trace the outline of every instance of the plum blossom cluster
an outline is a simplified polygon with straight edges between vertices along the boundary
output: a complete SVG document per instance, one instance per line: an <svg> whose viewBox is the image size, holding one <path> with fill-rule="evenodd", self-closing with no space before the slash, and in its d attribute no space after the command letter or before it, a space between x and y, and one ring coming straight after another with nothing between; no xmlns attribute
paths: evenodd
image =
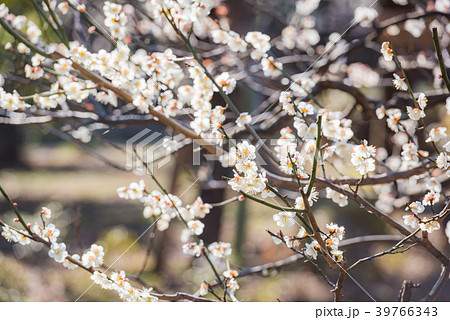
<svg viewBox="0 0 450 320"><path fill-rule="evenodd" d="M296 9L289 22L289 25L284 28L281 34L282 38L279 46L284 49L285 48L291 50L295 48L308 52L312 52L315 46L320 42L321 38L319 32L315 29L316 23L316 18L313 14L319 6L321 1L319 0L300 0L296 2Z"/></svg>
<svg viewBox="0 0 450 320"><path fill-rule="evenodd" d="M304 247L301 252L309 258L316 260L321 249L318 241L314 239L314 237L306 232L305 228L301 226L298 232L295 236L286 235L281 231L271 236L276 245L283 243L289 248L301 247L301 240L311 239L314 241L304 243ZM342 262L344 259L344 252L339 249L339 242L343 239L345 232L345 228L333 223L325 225L329 233L322 233L322 239L329 250L331 257L337 262ZM279 217L275 218L279 221L293 219L290 215L282 216L279 213ZM292 226L290 225L282 224L285 226Z"/></svg>
<svg viewBox="0 0 450 320"><path fill-rule="evenodd" d="M182 200L177 196L170 194L167 195L156 190L147 193L145 182L142 180L138 182L132 182L127 188L126 186L118 188L117 191L119 197L125 199L139 200L144 205L143 216L146 218L151 218L155 219L158 230L162 231L167 229L171 220L177 217L187 223L187 228L183 232L181 238L186 243L191 235L201 235L203 232L204 224L199 220L205 217L210 211L212 207L210 204L204 203L199 196L191 205L183 206Z"/></svg>
<svg viewBox="0 0 450 320"><path fill-rule="evenodd" d="M374 157L377 149L373 146L368 145L367 140L363 140L363 143L353 148L352 156L351 161L352 163L362 176L372 171L375 171L375 161Z"/></svg>
<svg viewBox="0 0 450 320"><path fill-rule="evenodd" d="M114 39L121 40L125 37L126 33L126 27L128 19L125 13L124 13L122 5L105 1L103 7L103 11L105 15L104 25L108 27L110 34Z"/></svg>
<svg viewBox="0 0 450 320"><path fill-rule="evenodd" d="M213 139L214 143L220 143L222 136L216 129L225 119L223 107L217 106L213 108L209 102L217 88L196 62L188 62L188 69L193 85L179 83L186 77L179 63L185 59L178 59L170 49L163 52L154 52L150 55L141 49L132 54L130 48L122 41L126 32L125 26L127 18L122 5L109 2L105 2L103 9L105 16L105 24L117 42L117 47L110 52L102 49L95 53L89 52L83 45L76 41L69 42L69 47L50 43L45 49L47 55L52 55L52 60L38 54L29 57L32 63L25 66L26 77L34 80L44 77L51 81L50 90L33 95L33 101L42 109L54 109L65 104L66 100L72 100L80 103L92 94L100 103L118 106L117 95L107 88L99 90L93 82L81 78L73 66L76 63L93 72L97 72L112 83L116 87L126 92L133 97L133 104L141 113L149 113L150 108L169 117L177 116L185 106L192 108L193 116L191 126L196 133L207 139ZM9 111L22 110L31 106L16 91L8 93L1 89L0 93L1 107ZM216 84L227 94L232 93L237 81L226 72L215 77ZM202 3L189 4L190 17L196 21L210 12ZM7 12L5 7L6 14L2 16L12 27L19 31L23 24L13 23L17 18ZM31 51L23 49L21 53L29 56ZM44 67L55 71L50 73L44 72ZM173 9L176 2L166 3ZM162 8L160 2L156 7ZM155 8L160 16L161 11ZM27 18L20 16L22 20Z"/></svg>
<svg viewBox="0 0 450 320"><path fill-rule="evenodd" d="M189 105L193 110L193 116L190 126L196 133L201 135L204 139L214 144L220 144L223 138L218 129L225 120L224 112L225 108L219 105L213 107L210 102L214 93L219 87L227 94L232 93L236 85L236 80L230 76L228 72L223 73L214 78L218 87L216 87L209 77L205 73L203 69L196 63L192 62L189 66L189 74L193 84L192 85L184 85L178 88L178 96L182 102Z"/></svg>
<svg viewBox="0 0 450 320"><path fill-rule="evenodd" d="M225 270L222 274L224 278L227 294L231 297L233 301L237 301L237 300L234 294L237 289L240 289L236 279L239 274L238 270L231 269L230 264L229 257L232 253L231 244L219 241L211 243L207 248L204 245L202 240L198 243L195 242L191 243L187 243L183 245L183 252L188 255L199 257L203 253L207 254L210 259L218 265L225 265ZM203 282L198 290L198 294L202 296L206 295L209 291L209 286Z"/></svg>
<svg viewBox="0 0 450 320"><path fill-rule="evenodd" d="M130 283L128 278L123 270L116 272L111 272L110 276L103 272L97 270L92 274L91 278L93 281L95 283L105 290L112 290L118 293L120 297L123 301L132 302L153 302L158 301L158 298L152 294L152 288L145 288L141 289L133 287Z"/></svg>
<svg viewBox="0 0 450 320"><path fill-rule="evenodd" d="M441 169L446 171L446 174L449 178L450 176L450 155L449 157L450 149L450 141L449 141L443 146L445 149L445 151L440 153L437 158L436 161L437 167Z"/></svg>
<svg viewBox="0 0 450 320"><path fill-rule="evenodd" d="M265 176L265 172L259 173L257 164L255 160L256 158L256 147L245 140L237 144L236 148L231 148L230 152L227 157L228 164L235 167L234 173L234 177L227 182L233 190L250 194L258 194L264 191L266 187L267 178Z"/></svg>
<svg viewBox="0 0 450 320"><path fill-rule="evenodd" d="M45 226L44 219L49 219L52 213L50 209L43 207L40 212L42 223L36 222L32 225L28 225L29 230L36 236L46 241L50 248L48 252L49 257L62 264L69 269L73 269L78 266L73 262L75 261L87 268L103 266L103 258L104 256L103 247L93 244L89 250L82 255L82 258L77 254L70 256L64 243L57 241L61 231L52 223ZM21 231L13 227L3 223L2 226L2 235L7 241L14 242L24 245L29 245L33 237L27 232ZM14 222L20 222L17 218Z"/></svg>
<svg viewBox="0 0 450 320"><path fill-rule="evenodd" d="M287 91L280 94L279 102L288 115L294 116L293 125L296 130L297 136L303 143L301 150L296 137L292 132L292 129L288 127L282 129L275 150L281 162L280 169L287 174L292 174L295 169L291 167L294 163L299 178L304 178L309 176L305 171L305 162L309 160L313 160L317 141L319 123L317 122L321 119L321 134L329 140L328 145L321 148L321 154L320 161L325 161L334 154L341 158L346 158L353 145L348 142L354 134L351 128L352 121L343 117L342 113L325 109L316 110L312 103L304 101L304 97L296 91ZM317 121L310 121L309 118L316 118Z"/></svg>
<svg viewBox="0 0 450 320"><path fill-rule="evenodd" d="M408 205L405 210L410 210L412 214L403 216L404 222L405 225L415 229L418 227L422 230L431 233L436 230L440 230L440 225L437 220L437 216L427 217L419 217L419 214L422 214L425 210L427 206L431 207L435 204L439 202L441 197L440 193L433 190L428 192L423 198L422 202L418 201L413 202Z"/></svg>
<svg viewBox="0 0 450 320"><path fill-rule="evenodd" d="M183 243L182 250L184 254L199 257L203 254L209 257L225 263L226 269L223 274L226 280L225 284L227 293L233 301L237 301L234 295L235 291L239 288L236 279L238 272L230 268L229 257L232 251L230 243L218 242L211 243L206 249L203 242L199 237L203 232L205 225L199 220L205 217L211 211L212 205L204 203L199 196L191 205L183 206L181 199L171 194L164 194L158 191L147 192L145 184L143 180L131 183L128 187L121 187L116 190L120 198L140 200L144 206L144 217L149 218L154 217L158 230L162 231L167 229L171 220L176 217L182 220L186 226L181 235L181 240ZM97 275L95 279L105 284L105 289L110 289L110 281L103 276ZM208 292L207 284L203 283L199 292L200 295L206 295ZM127 293L119 290L119 294L125 294L125 300L131 301ZM194 238L195 242L188 242L190 238ZM127 288L131 290L137 290L133 288Z"/></svg>
<svg viewBox="0 0 450 320"><path fill-rule="evenodd" d="M92 273L91 279L103 288L116 291L124 301L158 301L157 297L151 294L152 288L146 289L139 289L132 287L126 276L124 271L112 272L110 278L103 272L96 269L102 266L104 262L104 250L102 246L94 244L81 256L77 254L69 254L66 244L58 241L60 230L53 224L49 224L45 226L44 220L50 218L52 213L50 209L42 207L40 213L42 225L37 222L27 225L31 233L19 229L1 222L2 231L1 235L9 242L14 242L23 245L29 245L32 241L41 241L45 243L49 246L48 256L68 269L74 269L78 267L82 267ZM15 219L14 222L18 223L20 219Z"/></svg>

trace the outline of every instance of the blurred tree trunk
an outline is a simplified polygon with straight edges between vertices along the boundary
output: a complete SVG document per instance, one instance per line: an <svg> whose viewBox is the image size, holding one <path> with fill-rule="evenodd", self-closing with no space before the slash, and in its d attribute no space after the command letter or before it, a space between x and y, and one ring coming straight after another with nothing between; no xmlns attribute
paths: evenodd
<svg viewBox="0 0 450 320"><path fill-rule="evenodd" d="M205 182L201 184L201 191L200 196L204 202L211 203L217 203L225 200L225 192L224 183L216 183L224 181L220 178L225 175L226 175L228 170L221 166L220 162L216 161L211 165L213 166L212 173L214 180ZM218 241L220 233L222 216L223 212L223 207L214 207L206 217L202 220L206 227L203 234L203 239L207 244Z"/></svg>
<svg viewBox="0 0 450 320"><path fill-rule="evenodd" d="M16 126L12 125L0 125L0 168L12 167L16 167L21 165L20 156L20 149L22 142L22 138L20 132L20 128Z"/></svg>

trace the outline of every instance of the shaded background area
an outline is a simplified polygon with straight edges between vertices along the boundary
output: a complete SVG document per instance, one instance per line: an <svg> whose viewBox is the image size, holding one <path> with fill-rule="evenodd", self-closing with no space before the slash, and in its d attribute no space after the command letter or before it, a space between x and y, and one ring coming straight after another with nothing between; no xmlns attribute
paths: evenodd
<svg viewBox="0 0 450 320"><path fill-rule="evenodd" d="M64 142L48 133L45 129L31 126L15 127L0 125L0 183L24 212L28 221L33 221L43 205L53 210L52 222L61 229L60 241L65 242L70 252L81 254L94 242L105 248L105 266L114 265L114 269L123 269L132 275L142 271L142 280L164 292L196 292L202 280L211 280L215 277L202 259L194 260L182 253L180 238L182 225L174 219L166 232L148 232L128 250L129 246L149 227L150 221L143 218L141 203L117 198L116 188L143 178L150 190L157 188L148 177L138 177L131 172L117 170L90 156L72 144ZM74 301L93 283L82 269L68 270L47 258L47 250L38 245L27 246L13 245L0 238L0 301ZM205 240L210 243L219 239L233 244L232 267L239 270L289 257L292 253L289 249L274 244L265 229L278 230L272 218L273 210L246 201L230 204L221 209L215 209L206 217ZM363 264L351 274L377 301L396 301L403 279L423 284L413 291L413 300L425 296L440 273L439 264L423 249L415 247L406 253L388 256ZM239 279L238 299L244 301L332 301L329 288L313 267L301 261L281 269ZM274 37L280 34L296 1L234 1L223 1L229 9L232 28L242 34L251 30L259 30ZM344 210L322 197L313 209L320 226L332 221L347 228L346 239L371 234L396 234L392 230L351 202ZM191 166L192 150L188 148L175 160L155 173L162 183L171 193L181 195L199 175L199 168ZM317 22L319 33L343 32L352 18L355 6L371 5L372 1L322 1ZM390 150L392 146L391 136L381 122L366 120L359 111L352 115L356 137L369 139L372 143ZM236 195L228 189L202 180L182 196L183 204L192 203L199 194L205 202L216 203ZM346 257L349 262L390 248L394 243L371 243L346 248ZM428 29L421 38L415 39L402 32L400 36L392 38L398 48L432 48L430 33ZM23 74L23 61L0 48L0 72L10 74ZM242 84L232 96L238 106L256 105L264 98ZM90 144L96 151L119 164L125 165L125 154L95 138ZM117 128L102 133L103 137L123 146L124 142L145 127ZM103 290L94 285L81 297L81 301L115 301L119 299L115 293ZM327 89L319 98L326 102L333 101L335 109L344 109L353 102L347 95ZM371 301L354 281L348 279L344 288L344 301ZM390 1L379 1L376 6L382 19L409 11L411 7L397 7ZM375 67L379 55L376 51L360 51L353 52L348 61L361 61ZM39 21L28 1L4 1L15 14L35 15L35 22ZM432 78L425 70L410 75L415 88L431 88ZM435 232L429 237L437 247L449 254L450 248L443 232ZM375 89L360 89L366 94L380 99L391 94L392 87L388 86ZM74 39L85 36L72 27L79 19L75 14L63 23ZM28 83L9 83L7 90L18 89L23 94L33 94L34 90ZM448 126L448 118L443 107L429 117L431 122L441 121ZM0 218L8 222L13 216L5 201L0 199ZM217 179L230 172L203 163L200 170L212 171ZM94 50L109 46L104 40L94 38L89 41ZM446 285L438 301L450 301L450 286ZM348 36L349 40L358 38L363 32L357 27ZM319 263L333 281L338 277L336 271L328 271L325 264ZM396 210L390 215L400 222L403 210ZM1 43L9 41L4 31L0 30ZM51 41L56 41L50 31L45 36ZM295 71L299 64L285 68ZM158 126L151 129L162 131Z"/></svg>

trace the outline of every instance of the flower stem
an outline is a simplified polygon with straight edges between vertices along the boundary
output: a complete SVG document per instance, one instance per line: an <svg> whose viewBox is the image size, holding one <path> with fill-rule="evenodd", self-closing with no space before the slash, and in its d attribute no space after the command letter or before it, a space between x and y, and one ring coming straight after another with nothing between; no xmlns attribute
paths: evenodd
<svg viewBox="0 0 450 320"><path fill-rule="evenodd" d="M432 28L434 44L436 51L437 56L439 63L442 76L443 79L447 89L450 93L450 82L446 69L442 55L442 51L441 51L437 28L435 27Z"/></svg>
<svg viewBox="0 0 450 320"><path fill-rule="evenodd" d="M316 146L313 161L313 165L309 183L306 195L308 198L312 190L316 176L318 160L320 148L322 134L321 133L321 128L322 116L319 116L317 121L318 127L317 131Z"/></svg>
<svg viewBox="0 0 450 320"><path fill-rule="evenodd" d="M4 197L7 201L10 206L13 210L19 220L22 225L30 235L32 235L32 231L30 229L27 225L19 211L16 206L8 195L2 187L0 184L0 191Z"/></svg>
<svg viewBox="0 0 450 320"><path fill-rule="evenodd" d="M4 19L0 18L0 24L4 27L6 31L12 35L15 39L24 44L32 51L41 55L47 58L50 58L50 55L46 53L41 49L37 47L34 45L29 41L21 34L13 29Z"/></svg>

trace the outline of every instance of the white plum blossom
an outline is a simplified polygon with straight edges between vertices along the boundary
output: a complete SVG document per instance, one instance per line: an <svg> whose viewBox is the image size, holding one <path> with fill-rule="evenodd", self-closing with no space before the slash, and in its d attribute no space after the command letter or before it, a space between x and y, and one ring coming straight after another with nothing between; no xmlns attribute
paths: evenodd
<svg viewBox="0 0 450 320"><path fill-rule="evenodd" d="M261 193L261 197L264 199L276 197L275 193L271 191L267 186Z"/></svg>
<svg viewBox="0 0 450 320"><path fill-rule="evenodd" d="M283 240L288 248L298 247L300 244L300 240L293 236L285 236Z"/></svg>
<svg viewBox="0 0 450 320"><path fill-rule="evenodd" d="M438 168L445 169L449 168L450 166L450 156L445 152L441 152L438 156L436 160L436 164Z"/></svg>
<svg viewBox="0 0 450 320"><path fill-rule="evenodd" d="M56 63L53 66L53 67L58 74L65 75L69 74L69 73L72 69L72 61L68 59L62 58L60 59L58 59Z"/></svg>
<svg viewBox="0 0 450 320"><path fill-rule="evenodd" d="M281 103L283 110L284 110L290 115L295 115L296 113L296 109L294 101L292 96L292 92L286 91L282 91L279 98L279 102Z"/></svg>
<svg viewBox="0 0 450 320"><path fill-rule="evenodd" d="M331 238L332 237L336 237L337 239L342 240L344 236L345 232L345 227L343 226L338 226L338 225L334 223L331 223L326 225L327 228L330 233Z"/></svg>
<svg viewBox="0 0 450 320"><path fill-rule="evenodd" d="M392 131L397 132L399 131L399 127L398 125L400 120L402 116L402 114L401 110L396 108L391 108L393 109L388 109L386 112L387 117L388 115L387 124L388 126Z"/></svg>
<svg viewBox="0 0 450 320"><path fill-rule="evenodd" d="M60 3L57 6L58 10L64 15L67 14L69 8L69 4L68 1L64 1Z"/></svg>
<svg viewBox="0 0 450 320"><path fill-rule="evenodd" d="M425 206L431 206L439 202L441 194L434 191L429 191L424 197L422 203Z"/></svg>
<svg viewBox="0 0 450 320"><path fill-rule="evenodd" d="M40 214L44 217L48 219L51 218L51 214L52 214L51 210L46 207L42 207L41 212L40 210Z"/></svg>
<svg viewBox="0 0 450 320"><path fill-rule="evenodd" d="M112 289L113 283L111 280L109 280L106 274L106 273L101 272L96 270L91 276L90 278L97 284L101 286L102 288L107 290Z"/></svg>
<svg viewBox="0 0 450 320"><path fill-rule="evenodd" d="M9 10L9 9L6 5L5 3L1 3L0 6L0 18L2 18L2 19L8 14Z"/></svg>
<svg viewBox="0 0 450 320"><path fill-rule="evenodd" d="M314 186L311 190L310 194L308 197L308 203L311 208L316 201L318 200L318 196L319 194L315 187ZM295 208L301 210L305 210L305 206L303 196L300 196L295 199ZM305 186L303 191L306 195L308 187L308 186Z"/></svg>
<svg viewBox="0 0 450 320"><path fill-rule="evenodd" d="M304 227L302 225L299 229L298 233L297 233L296 237L302 239L300 238L305 238L307 235L308 237L308 235Z"/></svg>
<svg viewBox="0 0 450 320"><path fill-rule="evenodd" d="M224 271L223 274L224 277L230 279L238 277L239 273L237 270L232 269L230 270Z"/></svg>
<svg viewBox="0 0 450 320"><path fill-rule="evenodd" d="M423 93L419 93L419 95L417 99L417 102L419 106L423 111L427 105L428 100L425 94Z"/></svg>
<svg viewBox="0 0 450 320"><path fill-rule="evenodd" d="M274 61L274 57L270 57L266 58L262 58L261 61L262 68L265 76L268 77L275 78L282 74L280 70L284 69L283 68L282 63Z"/></svg>
<svg viewBox="0 0 450 320"><path fill-rule="evenodd" d="M369 146L367 141L363 139L363 144L354 147L351 157L351 163L354 165L361 175L364 175L370 172L375 170L375 163L374 165L375 160L371 157L375 157L376 150L374 146Z"/></svg>
<svg viewBox="0 0 450 320"><path fill-rule="evenodd" d="M423 204L422 206L422 203L418 201L415 201L408 205L405 210L410 210L415 214L419 214L423 212L424 212L425 208Z"/></svg>
<svg viewBox="0 0 450 320"><path fill-rule="evenodd" d="M281 227L289 227L294 225L295 223L294 216L295 218L295 212L280 212L278 213L273 215L273 220L278 223L276 224Z"/></svg>
<svg viewBox="0 0 450 320"><path fill-rule="evenodd" d="M436 127L429 131L429 136L426 140L426 142L436 142L446 137L447 137L446 130L448 129L444 127Z"/></svg>
<svg viewBox="0 0 450 320"><path fill-rule="evenodd" d="M83 254L82 258L81 260L84 266L88 268L93 267L99 267L103 265L104 257L103 247L95 244L93 244L87 252Z"/></svg>
<svg viewBox="0 0 450 320"><path fill-rule="evenodd" d="M33 228L33 231L40 235L44 238L48 239L50 242L55 243L56 243L57 239L60 234L60 230L56 228L57 227L53 224L50 224L44 228L40 229L36 224Z"/></svg>
<svg viewBox="0 0 450 320"><path fill-rule="evenodd" d="M2 227L2 231L1 235L9 242L18 242L20 237L20 234L9 226L7 225L3 225Z"/></svg>
<svg viewBox="0 0 450 320"><path fill-rule="evenodd" d="M300 112L305 116L309 115L313 115L314 113L314 108L312 104L305 102L301 101L298 105L297 107ZM316 123L315 125L317 125Z"/></svg>
<svg viewBox="0 0 450 320"><path fill-rule="evenodd" d="M243 127L247 124L250 124L252 120L252 117L246 112L244 112L240 114L236 120L236 122L237 126L242 128Z"/></svg>
<svg viewBox="0 0 450 320"><path fill-rule="evenodd" d="M281 171L282 171L287 174L293 174L294 172L294 167L297 174L301 178L307 177L304 167L305 160L303 156L297 151L295 151L295 153L291 155L286 155L284 162L281 163L280 167Z"/></svg>
<svg viewBox="0 0 450 320"><path fill-rule="evenodd" d="M392 61L393 57L393 51L390 47L390 43L388 42L383 42L380 50L383 55L383 58L387 61Z"/></svg>
<svg viewBox="0 0 450 320"><path fill-rule="evenodd" d="M197 220L192 220L188 222L187 223L188 227L192 234L199 235L201 235L205 226L201 221Z"/></svg>
<svg viewBox="0 0 450 320"><path fill-rule="evenodd" d="M78 265L72 262L66 257L66 258L63 262L63 266L71 270L77 268L78 266ZM73 254L70 258L81 263L80 260L80 256L77 254Z"/></svg>
<svg viewBox="0 0 450 320"><path fill-rule="evenodd" d="M445 233L448 239L449 245L450 243L450 222L448 222L446 226Z"/></svg>
<svg viewBox="0 0 450 320"><path fill-rule="evenodd" d="M343 257L344 252L341 250L331 250L330 252L333 257L333 258L336 262L340 262L344 260L344 255Z"/></svg>
<svg viewBox="0 0 450 320"><path fill-rule="evenodd" d="M419 108L413 108L409 106L407 106L407 112L410 119L418 121L420 119L425 117L425 114L423 110Z"/></svg>
<svg viewBox="0 0 450 320"><path fill-rule="evenodd" d="M408 89L408 87L406 83L404 78L400 78L395 72L393 75L394 76L394 80L392 80L393 83L396 89L402 91L407 91Z"/></svg>
<svg viewBox="0 0 450 320"><path fill-rule="evenodd" d="M228 72L225 72L215 78L215 82L219 85L226 95L227 94L231 94L234 90L236 86L236 80L233 78L231 78ZM214 91L218 91L219 90L215 87L214 86Z"/></svg>
<svg viewBox="0 0 450 320"><path fill-rule="evenodd" d="M203 200L199 197L197 197L193 204L187 207L192 214L196 217L201 219L205 217L210 211L213 208L212 205L203 202Z"/></svg>
<svg viewBox="0 0 450 320"><path fill-rule="evenodd" d="M284 237L283 233L279 232L277 232L276 235L273 235L271 236L273 241L275 245L278 245L284 242Z"/></svg>
<svg viewBox="0 0 450 320"><path fill-rule="evenodd" d="M145 190L145 182L141 179L138 184L137 182L133 182L128 186L130 187L121 187L117 189L117 192L120 198L129 199L136 200L134 199L139 199L143 198Z"/></svg>
<svg viewBox="0 0 450 320"><path fill-rule="evenodd" d="M252 59L257 60L264 56L265 53L270 50L271 45L270 44L270 38L269 36L258 31L252 31L247 33L245 37L245 41L251 44L255 50L251 55Z"/></svg>
<svg viewBox="0 0 450 320"><path fill-rule="evenodd" d="M217 43L227 44L230 39L230 38L229 34L225 31L220 29L214 29L216 30L212 30L210 34L214 42Z"/></svg>
<svg viewBox="0 0 450 320"><path fill-rule="evenodd" d="M348 205L348 197L341 193L335 191L327 187L326 190L326 196L329 200L330 199L341 207L344 207ZM348 187L347 185L345 186L340 186L343 188Z"/></svg>
<svg viewBox="0 0 450 320"><path fill-rule="evenodd" d="M424 219L425 222L419 224L420 229L429 233L431 233L436 230L438 230L440 229L440 225L438 221L432 220L427 221L427 219Z"/></svg>
<svg viewBox="0 0 450 320"><path fill-rule="evenodd" d="M204 282L202 282L198 291L198 294L201 296L207 295L209 291L209 289L207 288L209 288L208 284L207 284Z"/></svg>
<svg viewBox="0 0 450 320"><path fill-rule="evenodd" d="M426 189L430 191L433 191L437 193L441 193L442 189L442 185L441 184L436 177L425 177L424 180Z"/></svg>
<svg viewBox="0 0 450 320"><path fill-rule="evenodd" d="M402 149L403 151L401 153L402 159L405 161L413 162L417 162L419 161L418 150L417 146L415 143L411 142L410 143L404 144L402 145Z"/></svg>
<svg viewBox="0 0 450 320"><path fill-rule="evenodd" d="M31 80L36 80L44 76L44 72L42 68L40 66L36 66L34 67L27 64L26 66L25 64L25 76Z"/></svg>
<svg viewBox="0 0 450 320"><path fill-rule="evenodd" d="M203 242L204 241L200 241L199 245L195 242L191 243L185 243L182 248L184 254L199 257L202 253L204 249Z"/></svg>
<svg viewBox="0 0 450 320"><path fill-rule="evenodd" d="M56 243L52 243L50 249L48 253L49 257L54 259L57 262L62 263L68 255L67 251L66 250L66 245L63 243L58 243L54 242Z"/></svg>
<svg viewBox="0 0 450 320"><path fill-rule="evenodd" d="M225 258L232 254L231 253L232 251L231 246L229 243L221 242L212 242L208 247L208 251L214 256L218 258Z"/></svg>
<svg viewBox="0 0 450 320"><path fill-rule="evenodd" d="M231 51L236 52L245 52L247 48L247 43L235 32L233 31L229 31L228 34L229 38L226 40L229 47Z"/></svg>
<svg viewBox="0 0 450 320"><path fill-rule="evenodd" d="M404 26L405 30L409 32L414 38L419 38L422 34L426 26L425 22L423 18L419 19L407 19L404 24Z"/></svg>
<svg viewBox="0 0 450 320"><path fill-rule="evenodd" d="M310 258L314 259L315 260L317 259L318 251L319 249L320 251L320 246L318 242L315 239L314 241L310 243L306 243L305 246L306 247L304 253L306 255Z"/></svg>
<svg viewBox="0 0 450 320"><path fill-rule="evenodd" d="M404 223L406 226L410 226L415 229L416 228L418 227L419 221L414 215L405 215L404 217L403 215Z"/></svg>
<svg viewBox="0 0 450 320"><path fill-rule="evenodd" d="M443 149L444 147L447 152L450 152L450 141L448 142L447 143L443 145Z"/></svg>

